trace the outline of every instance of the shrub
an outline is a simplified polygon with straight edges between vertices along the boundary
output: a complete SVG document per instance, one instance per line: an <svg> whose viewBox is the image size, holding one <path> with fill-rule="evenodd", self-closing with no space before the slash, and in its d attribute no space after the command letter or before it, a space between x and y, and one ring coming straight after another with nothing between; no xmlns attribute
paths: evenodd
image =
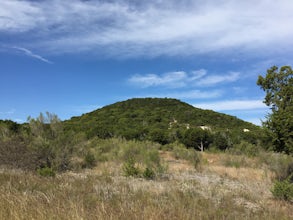
<svg viewBox="0 0 293 220"><path fill-rule="evenodd" d="M17 168L25 170L30 170L35 171L39 166L40 168L40 162L38 154L34 151L30 149L29 149L27 141L20 137L14 137L14 138L4 141L0 141L0 165L3 166L11 168Z"/></svg>
<svg viewBox="0 0 293 220"><path fill-rule="evenodd" d="M124 175L128 177L128 176L132 176L136 177L140 175L140 170L136 165L134 158L130 157L123 165L123 169Z"/></svg>
<svg viewBox="0 0 293 220"><path fill-rule="evenodd" d="M285 179L287 180L280 181L276 181L271 191L273 195L275 198L284 200L289 201L293 201L293 184L291 183L290 183L289 179Z"/></svg>
<svg viewBox="0 0 293 220"><path fill-rule="evenodd" d="M55 175L55 173L53 169L49 167L45 167L37 169L37 173L41 176L46 177L54 177Z"/></svg>
<svg viewBox="0 0 293 220"><path fill-rule="evenodd" d="M86 168L91 168L95 166L96 162L95 156L90 152L87 152L87 153L84 158L84 163L83 167Z"/></svg>
<svg viewBox="0 0 293 220"><path fill-rule="evenodd" d="M245 155L250 157L254 157L258 155L259 153L259 147L253 144L249 143L245 141L241 141L240 143L235 145L231 148L229 148L228 152L232 154L239 155Z"/></svg>
<svg viewBox="0 0 293 220"><path fill-rule="evenodd" d="M270 170L274 172L276 176L275 176L277 180L281 181L287 179L293 172L293 157L289 155L278 153L263 153L261 154L260 155L260 160L269 167ZM290 177L291 181L293 180L292 176Z"/></svg>
<svg viewBox="0 0 293 220"><path fill-rule="evenodd" d="M143 173L143 177L146 179L154 179L155 177L155 173L151 168L147 167L144 171Z"/></svg>

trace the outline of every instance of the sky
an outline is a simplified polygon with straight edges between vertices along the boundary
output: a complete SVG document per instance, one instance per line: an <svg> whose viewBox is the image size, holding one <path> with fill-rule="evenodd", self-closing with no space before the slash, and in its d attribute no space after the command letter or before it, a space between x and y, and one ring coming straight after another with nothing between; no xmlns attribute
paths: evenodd
<svg viewBox="0 0 293 220"><path fill-rule="evenodd" d="M28 116L37 117L41 111L55 113L63 120L86 113L110 104L132 98L152 97L175 98L199 108L208 109L232 115L255 124L260 125L270 111L263 103L265 93L255 84L259 75L265 75L267 70L274 65L279 66L292 65L293 51L293 0L245 0L150 0L146 1L136 0L0 0L0 119L9 119L21 123L26 122Z"/></svg>

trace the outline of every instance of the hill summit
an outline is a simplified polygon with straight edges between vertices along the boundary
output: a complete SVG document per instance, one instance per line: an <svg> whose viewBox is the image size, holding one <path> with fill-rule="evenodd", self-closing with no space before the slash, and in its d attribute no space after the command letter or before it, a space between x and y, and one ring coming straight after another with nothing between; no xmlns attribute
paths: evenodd
<svg viewBox="0 0 293 220"><path fill-rule="evenodd" d="M199 128L208 130L212 132L225 131L235 132L240 134L245 129L252 132L261 130L259 127L232 116L208 110L199 109L176 99L166 98L135 98L124 101L115 103L96 110L78 117L74 117L64 123L67 129L72 129L76 131L84 131L88 137L97 136L103 138L118 136L128 139L136 139L143 140L148 139L152 140L151 136L155 133L159 133L167 138L177 133L184 132L185 130Z"/></svg>

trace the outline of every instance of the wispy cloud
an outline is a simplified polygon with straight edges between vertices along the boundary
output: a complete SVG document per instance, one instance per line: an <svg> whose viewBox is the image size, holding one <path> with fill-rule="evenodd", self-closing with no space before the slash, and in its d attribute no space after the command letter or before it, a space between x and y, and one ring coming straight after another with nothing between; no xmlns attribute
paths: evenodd
<svg viewBox="0 0 293 220"><path fill-rule="evenodd" d="M240 73L238 72L230 72L230 73L223 75L211 75L204 78L203 78L197 82L197 85L204 86L210 86L225 82L225 83L229 82L233 82L237 81L240 77Z"/></svg>
<svg viewBox="0 0 293 220"><path fill-rule="evenodd" d="M204 99L211 99L220 97L223 93L221 90L201 91L203 90L190 90L186 91L171 92L161 93L155 93L151 94L139 95L135 96L135 97L140 98L150 97L157 98L171 98L185 100ZM127 97L127 99L132 98L134 97L132 97Z"/></svg>
<svg viewBox="0 0 293 220"><path fill-rule="evenodd" d="M177 87L184 87L188 76L185 72L181 71L177 71L179 72L172 72L166 73L162 75L153 74L139 75L139 74L132 76L129 80L129 82L140 86L144 88L154 86L158 86Z"/></svg>
<svg viewBox="0 0 293 220"><path fill-rule="evenodd" d="M229 111L242 110L246 110L263 109L264 110L269 108L264 104L262 100L220 100L222 101L210 102L202 103L198 103L194 104L194 106L199 108L208 109L216 111Z"/></svg>
<svg viewBox="0 0 293 220"><path fill-rule="evenodd" d="M136 0L132 1L126 0L115 1L53 0L34 1L24 0L0 0L0 31L2 36L20 41L21 45L30 48L42 48L43 51L53 53L77 53L83 51L90 51L96 53L101 50L103 55L114 56L137 56L184 55L208 53L215 51L253 51L257 53L273 53L277 50L288 52L293 45L293 31L291 27L293 22L293 7L292 0L283 0L273 2L269 0L226 1L210 0L203 1L199 0L184 0L179 2L174 0L156 0L144 1ZM278 12L278 16L271 15Z"/></svg>
<svg viewBox="0 0 293 220"><path fill-rule="evenodd" d="M15 113L15 109L11 109L7 111L0 111L0 115L13 115Z"/></svg>
<svg viewBox="0 0 293 220"><path fill-rule="evenodd" d="M206 99L217 98L221 96L223 92L220 90L200 91L202 90L191 90L187 91L183 91L164 93L154 94L150 94L142 96L139 97L148 97L165 98L171 98L188 100L201 99Z"/></svg>
<svg viewBox="0 0 293 220"><path fill-rule="evenodd" d="M21 47L14 47L16 46L12 47L12 48L23 52L28 56L42 61L49 64L53 64L53 62L52 62L37 54L36 54L29 50L25 48Z"/></svg>
<svg viewBox="0 0 293 220"><path fill-rule="evenodd" d="M209 86L213 86L217 85L221 83L229 83L237 81L239 79L240 73L236 72L231 72L227 73L217 74L208 75L207 70L203 69L199 69L201 70L196 70L189 73L182 71L172 72L161 74L162 75L156 74L147 74L143 75L139 74L134 75L127 80L132 84L143 88L160 86L161 87L177 88L197 86L198 87Z"/></svg>

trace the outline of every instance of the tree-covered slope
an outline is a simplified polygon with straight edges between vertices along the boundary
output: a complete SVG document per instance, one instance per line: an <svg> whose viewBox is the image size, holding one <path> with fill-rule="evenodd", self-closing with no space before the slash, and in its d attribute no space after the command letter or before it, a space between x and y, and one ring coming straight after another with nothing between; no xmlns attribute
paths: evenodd
<svg viewBox="0 0 293 220"><path fill-rule="evenodd" d="M229 115L219 113L209 110L203 110L192 106L188 104L175 99L163 98L135 98L129 100L115 103L81 116L79 117L74 117L64 123L67 130L83 131L90 137L97 136L105 138L111 136L122 136L126 138L146 139L157 131L166 135L175 129L180 130L185 130L188 128L199 128L199 126L204 126L208 127L213 131L224 131L243 132L244 127L252 132L261 130L259 127Z"/></svg>

